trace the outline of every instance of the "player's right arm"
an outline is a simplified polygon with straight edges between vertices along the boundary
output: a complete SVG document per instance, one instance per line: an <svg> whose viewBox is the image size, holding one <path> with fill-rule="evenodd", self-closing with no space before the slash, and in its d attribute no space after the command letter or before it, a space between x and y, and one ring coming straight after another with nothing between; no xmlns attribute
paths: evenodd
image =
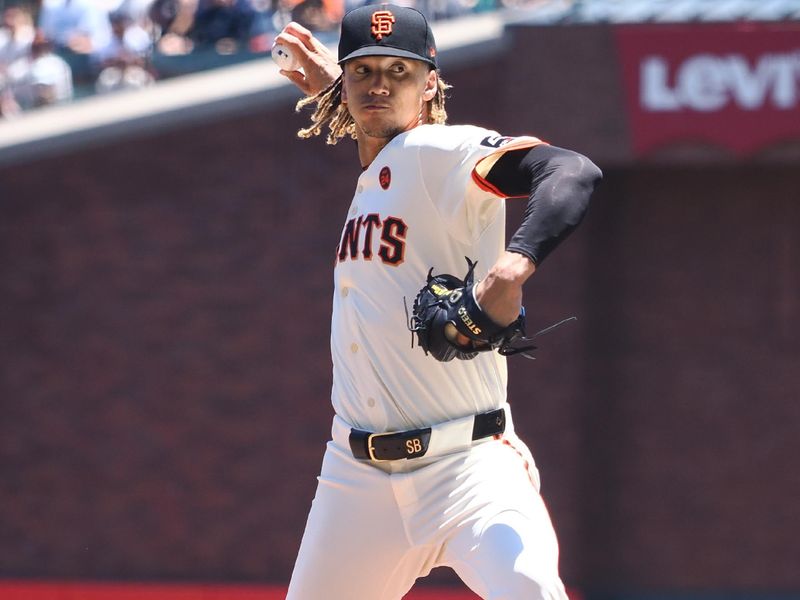
<svg viewBox="0 0 800 600"><path fill-rule="evenodd" d="M295 22L291 22L276 36L275 43L287 46L292 52L300 64L302 71L290 71L280 70L281 74L286 77L308 96L315 95L330 86L341 75L342 71L335 57L322 42L314 36L309 30Z"/></svg>

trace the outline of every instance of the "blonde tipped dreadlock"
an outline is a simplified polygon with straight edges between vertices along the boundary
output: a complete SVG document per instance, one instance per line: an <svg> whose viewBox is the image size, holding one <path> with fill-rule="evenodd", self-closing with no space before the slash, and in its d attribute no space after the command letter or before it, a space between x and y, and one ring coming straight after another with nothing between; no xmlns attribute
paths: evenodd
<svg viewBox="0 0 800 600"><path fill-rule="evenodd" d="M326 140L326 144L335 145L341 139L349 134L352 139L356 139L355 123L346 106L341 101L341 95L343 83L341 75L336 81L327 88L314 95L303 98L296 105L297 113L308 105L317 104L311 116L311 125L298 131L298 137L307 139L321 134L323 126L328 125L329 131ZM432 100L428 101L428 124L445 124L447 117L445 106L445 92L452 87L438 77L438 85L436 94Z"/></svg>

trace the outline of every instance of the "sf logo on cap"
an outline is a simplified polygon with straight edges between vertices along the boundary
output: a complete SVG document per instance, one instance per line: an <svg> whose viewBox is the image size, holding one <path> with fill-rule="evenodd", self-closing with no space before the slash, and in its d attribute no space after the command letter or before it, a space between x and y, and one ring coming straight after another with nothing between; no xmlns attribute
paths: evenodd
<svg viewBox="0 0 800 600"><path fill-rule="evenodd" d="M384 37L392 34L393 24L396 21L394 16L389 10L382 10L373 12L371 22L371 32L373 37L379 42Z"/></svg>

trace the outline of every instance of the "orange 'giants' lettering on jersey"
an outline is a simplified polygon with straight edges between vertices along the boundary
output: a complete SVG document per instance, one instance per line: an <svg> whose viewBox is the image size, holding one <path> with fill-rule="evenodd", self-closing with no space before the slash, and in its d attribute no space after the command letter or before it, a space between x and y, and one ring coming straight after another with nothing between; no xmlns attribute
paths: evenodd
<svg viewBox="0 0 800 600"><path fill-rule="evenodd" d="M392 217L388 217L384 220L381 238L382 242L378 252L383 262L395 266L399 265L404 261L405 245L405 241L407 230L407 226L402 219Z"/></svg>
<svg viewBox="0 0 800 600"><path fill-rule="evenodd" d="M376 212L365 215L361 215L348 221L343 231L337 253L338 261L361 259L371 261L373 257L373 229L381 229L379 246L376 253L383 263L398 267L404 260L405 250L405 241L408 227L402 219L390 216L383 219Z"/></svg>

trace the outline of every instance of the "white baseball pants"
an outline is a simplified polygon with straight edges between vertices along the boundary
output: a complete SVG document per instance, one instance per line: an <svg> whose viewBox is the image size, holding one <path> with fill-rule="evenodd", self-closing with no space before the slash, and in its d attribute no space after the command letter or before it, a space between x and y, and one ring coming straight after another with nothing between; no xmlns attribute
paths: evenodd
<svg viewBox="0 0 800 600"><path fill-rule="evenodd" d="M567 599L558 573L558 545L548 512L539 494L538 472L526 446L514 435L510 420L502 439L480 440L467 450L444 456L372 464L354 459L347 444L345 423L336 417L333 440L328 443L317 488L286 600L400 600L418 578L427 575L433 567L448 566L481 598L495 600Z"/></svg>

